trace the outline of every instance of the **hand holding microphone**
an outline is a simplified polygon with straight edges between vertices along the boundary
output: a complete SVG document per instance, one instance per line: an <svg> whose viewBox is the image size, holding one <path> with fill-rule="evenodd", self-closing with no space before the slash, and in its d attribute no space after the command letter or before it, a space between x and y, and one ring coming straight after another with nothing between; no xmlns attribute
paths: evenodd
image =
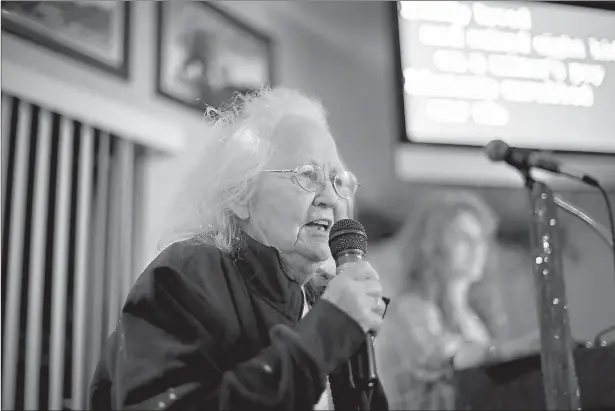
<svg viewBox="0 0 615 411"><path fill-rule="evenodd" d="M349 379L353 387L361 391L361 409L369 409L371 391L376 384L378 379L373 341L373 337L380 327L386 308L378 275L371 265L364 260L367 250L367 236L364 228L359 222L349 219L344 219L336 222L330 231L329 245L337 267L337 276L332 280L322 297L338 307L356 321L366 334L365 341L355 354L351 358L348 364Z"/></svg>
<svg viewBox="0 0 615 411"><path fill-rule="evenodd" d="M321 297L338 307L358 323L364 332L376 333L380 328L385 308L385 304L382 298L382 289L378 275L372 266L366 261L346 262L337 268L337 274L331 281Z"/></svg>

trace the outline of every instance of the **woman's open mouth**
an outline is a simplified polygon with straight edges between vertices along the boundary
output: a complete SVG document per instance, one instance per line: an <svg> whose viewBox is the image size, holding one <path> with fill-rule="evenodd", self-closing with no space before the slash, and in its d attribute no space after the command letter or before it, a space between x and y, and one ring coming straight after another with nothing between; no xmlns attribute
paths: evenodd
<svg viewBox="0 0 615 411"><path fill-rule="evenodd" d="M331 225L329 221L325 220L314 220L314 221L307 223L306 226L316 229L319 231L324 232L328 232L329 229Z"/></svg>

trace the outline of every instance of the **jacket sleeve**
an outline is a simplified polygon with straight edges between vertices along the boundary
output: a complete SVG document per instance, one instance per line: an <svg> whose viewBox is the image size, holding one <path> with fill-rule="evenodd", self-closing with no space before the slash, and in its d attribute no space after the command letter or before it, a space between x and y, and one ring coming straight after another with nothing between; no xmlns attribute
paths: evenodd
<svg viewBox="0 0 615 411"><path fill-rule="evenodd" d="M252 358L242 363L233 363L233 358L237 358L227 323L234 317L219 306L198 294L188 278L168 266L152 270L148 291L137 297L130 297L122 312L121 319L115 332L117 348L106 359L113 383L113 408L130 410L157 409L188 410L267 410L312 409L324 389L326 376L349 358L361 343L363 335L359 326L347 315L326 301L318 302L309 313L294 329L281 325L273 327L270 331L271 344Z"/></svg>
<svg viewBox="0 0 615 411"><path fill-rule="evenodd" d="M330 385L331 389L333 404L335 410L354 410L361 409L362 402L361 399L362 392L353 387L348 376L349 375L348 364L345 364L329 376ZM371 391L371 400L368 409L375 411L388 411L390 407L382 385L379 380Z"/></svg>

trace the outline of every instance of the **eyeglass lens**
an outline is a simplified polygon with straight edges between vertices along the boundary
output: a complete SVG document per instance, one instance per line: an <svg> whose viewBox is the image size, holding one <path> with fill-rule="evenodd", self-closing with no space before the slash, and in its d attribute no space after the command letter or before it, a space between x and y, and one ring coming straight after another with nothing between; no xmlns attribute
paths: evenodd
<svg viewBox="0 0 615 411"><path fill-rule="evenodd" d="M298 168L296 172L297 183L305 190L311 192L316 192L322 189L323 185L327 178L322 168L315 165L305 165ZM335 176L333 182L335 189L340 197L346 198L351 197L355 193L357 186L357 181L353 174L348 171L344 171Z"/></svg>

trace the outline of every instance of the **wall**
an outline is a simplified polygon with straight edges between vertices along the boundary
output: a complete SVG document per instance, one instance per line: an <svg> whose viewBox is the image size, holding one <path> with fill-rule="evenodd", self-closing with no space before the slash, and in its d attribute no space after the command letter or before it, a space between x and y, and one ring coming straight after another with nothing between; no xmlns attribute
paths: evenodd
<svg viewBox="0 0 615 411"><path fill-rule="evenodd" d="M400 221L406 216L415 200L433 190L433 186L403 182L395 177L392 154L398 131L394 95L392 50L389 37L389 22L385 3L358 2L339 4L322 2L295 4L287 2L227 2L221 4L245 20L271 34L275 38L277 82L318 96L330 112L331 126L343 156L362 182L358 200L360 208L374 208ZM72 82L92 92L132 105L180 124L188 138L185 153L174 157L158 156L149 160L145 166L144 244L140 268L156 256L161 226L192 153L197 153L207 140L207 129L197 111L191 111L155 95L155 4L151 2L133 2L131 78L128 84L3 32L2 59L42 69L50 76ZM585 228L571 221L570 226L582 257L577 263L567 263L568 288L573 331L576 336L590 338L599 329L615 322L615 279L606 248ZM479 190L501 215L514 223L525 224L522 218L527 207L527 196L517 190L491 188ZM606 221L603 206L597 195L574 191L572 198L602 221ZM364 31L361 38L353 35ZM354 30L346 33L341 27Z"/></svg>
<svg viewBox="0 0 615 411"><path fill-rule="evenodd" d="M312 91L322 99L331 113L331 123L341 151L362 182L358 200L359 209L374 210L401 224L416 201L433 190L448 187L400 181L395 174L393 155L397 135L399 131L394 96L392 48L390 42L389 18L386 4L366 2L346 3L318 2L303 5L304 17L318 17L320 31L336 37L336 48L327 41L316 41L315 36L289 30L288 34L296 45L301 45L303 58L291 59L289 70L302 74L298 77L313 87ZM569 234L570 249L579 257L573 260L567 252L564 262L572 332L576 339L593 339L596 333L615 322L615 270L609 249L589 227L567 215L562 215L562 221ZM470 187L486 199L510 228L528 227L529 202L526 192L522 188L522 179L513 176L504 187ZM522 272L516 277L500 283L500 295L514 295L509 304L518 334L529 331L536 326L537 318L534 308L534 297L531 293L532 278L530 272ZM564 197L584 209L599 221L606 225L608 221L603 199L599 194L576 186L563 185L558 180L555 185ZM529 256L511 252L506 265L530 267ZM600 170L615 176L615 160L600 158ZM615 191L610 190L611 202L615 203ZM437 160L438 154L432 154L431 161ZM471 168L472 163L458 165Z"/></svg>
<svg viewBox="0 0 615 411"><path fill-rule="evenodd" d="M319 97L330 112L331 126L339 141L340 149L348 163L352 165L363 183L363 195L367 198L382 198L391 187L377 183L384 180L392 181L393 169L390 160L389 135L393 134L393 102L388 100L391 90L384 67L386 43L384 37L377 39L383 45L375 56L360 54L342 44L332 42L324 35L310 29L310 22L292 17L286 11L288 5L283 2L225 2L220 4L256 27L268 33L276 40L276 79L278 84L295 87ZM188 139L184 154L171 158L164 156L150 159L146 165L146 205L144 220L145 231L143 265L155 256L162 228L159 223L170 204L177 188L176 182L185 171L183 166L193 160L190 153L197 153L207 140L207 128L198 112L189 110L155 95L155 4L150 2L133 2L131 48L131 77L129 82L124 82L70 59L62 57L48 50L3 32L3 58L29 67L43 68L46 75L71 82L92 92L135 106L181 125ZM378 4L357 5L359 13L377 20L385 16ZM375 162L383 165L379 173L363 172L368 170L360 165ZM384 22L378 22L378 26L384 32Z"/></svg>
<svg viewBox="0 0 615 411"><path fill-rule="evenodd" d="M155 116L159 116L181 125L184 132L189 137L188 146L196 145L202 126L199 114L190 112L174 104L162 100L154 95L155 61L155 43L150 39L155 38L154 22L154 3L144 2L134 2L132 11L133 23L131 34L131 65L130 80L126 82L106 74L74 60L69 59L7 33L2 32L2 59L41 70L50 77L70 82L86 91L109 98L128 105L135 106ZM154 228L164 210L177 173L181 172L180 157L161 156L150 158L145 167L146 172L144 194L146 199L143 220L145 231L143 237L145 241L140 266L153 257L155 251Z"/></svg>
<svg viewBox="0 0 615 411"><path fill-rule="evenodd" d="M155 2L133 2L132 7L131 48L131 66L130 80L126 82L4 32L2 34L2 59L40 70L50 77L68 81L94 94L111 98L126 104L136 106L156 117L160 116L180 125L188 139L184 153L178 156L157 156L150 159L145 166L145 188L146 206L144 212L144 247L141 268L154 257L158 250L158 240L163 229L160 224L174 196L180 176L185 172L184 165L190 163L192 153L198 153L207 140L207 128L202 119L202 113L184 108L155 94L156 47ZM320 37L312 36L299 30L296 24L286 23L279 16L277 3L227 2L222 4L256 27L270 33L276 42L277 72L278 82L303 89L318 95L320 91L335 86L330 76L325 76L329 83L320 88L314 85L319 83L319 76L309 76L311 69L308 63L315 58L324 43ZM329 58L345 59L330 51Z"/></svg>

